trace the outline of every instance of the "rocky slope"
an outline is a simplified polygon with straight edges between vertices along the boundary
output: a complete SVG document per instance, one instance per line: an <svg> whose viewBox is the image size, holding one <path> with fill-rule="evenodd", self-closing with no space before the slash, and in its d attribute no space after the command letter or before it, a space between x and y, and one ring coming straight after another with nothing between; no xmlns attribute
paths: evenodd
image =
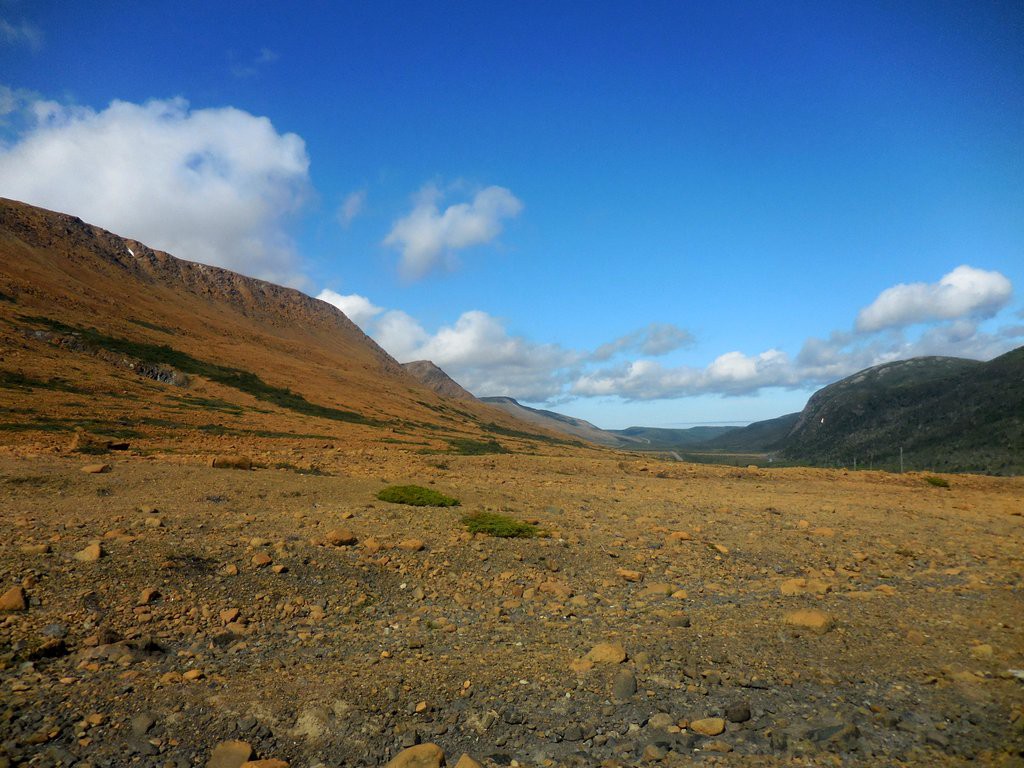
<svg viewBox="0 0 1024 768"><path fill-rule="evenodd" d="M460 400L475 400L474 395L465 389L431 361L421 360L401 364L403 369L422 384L444 398Z"/></svg>

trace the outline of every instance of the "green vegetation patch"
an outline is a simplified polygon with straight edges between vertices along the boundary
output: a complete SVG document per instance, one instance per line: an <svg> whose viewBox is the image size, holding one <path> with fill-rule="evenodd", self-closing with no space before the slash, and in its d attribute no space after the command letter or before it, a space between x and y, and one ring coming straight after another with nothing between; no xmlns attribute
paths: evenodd
<svg viewBox="0 0 1024 768"><path fill-rule="evenodd" d="M495 440L481 441L465 438L451 438L448 440L451 452L458 454L467 455L504 454L511 452Z"/></svg>
<svg viewBox="0 0 1024 768"><path fill-rule="evenodd" d="M926 476L924 479L927 483L935 487L948 488L950 487L949 481L941 477L933 476Z"/></svg>
<svg viewBox="0 0 1024 768"><path fill-rule="evenodd" d="M470 533L480 533L503 538L525 538L537 536L537 529L531 525L502 514L487 512L478 512L462 518L462 522Z"/></svg>
<svg viewBox="0 0 1024 768"><path fill-rule="evenodd" d="M431 489L413 485L404 486L389 486L378 492L377 497L380 501L417 506L450 507L460 505L459 500L445 495Z"/></svg>
<svg viewBox="0 0 1024 768"><path fill-rule="evenodd" d="M52 377L46 380L37 379L18 372L0 370L0 388L15 389L44 389L82 394L88 392L59 377Z"/></svg>
<svg viewBox="0 0 1024 768"><path fill-rule="evenodd" d="M562 439L556 437L508 428L495 423L485 423L480 426L486 431L503 436L543 442L551 444L562 445L581 445L578 441Z"/></svg>
<svg viewBox="0 0 1024 768"><path fill-rule="evenodd" d="M77 335L86 346L101 348L151 364L168 366L184 373L200 376L251 395L255 398L304 415L333 420L379 426L381 422L369 419L356 412L311 403L301 395L286 388L273 386L265 382L252 372L200 360L169 346L134 341L106 335L95 329L78 328L44 317L20 316L21 320L45 327L58 332Z"/></svg>
<svg viewBox="0 0 1024 768"><path fill-rule="evenodd" d="M167 334L175 334L174 330L170 328L162 326L139 319L129 319L129 322L142 327L152 330Z"/></svg>

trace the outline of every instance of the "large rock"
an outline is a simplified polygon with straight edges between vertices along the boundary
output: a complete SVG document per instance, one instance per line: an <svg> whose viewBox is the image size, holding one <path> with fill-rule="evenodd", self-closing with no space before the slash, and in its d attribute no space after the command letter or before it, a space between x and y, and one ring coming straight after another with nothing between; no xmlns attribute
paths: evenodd
<svg viewBox="0 0 1024 768"><path fill-rule="evenodd" d="M17 612L27 610L27 604L24 591L21 587L13 587L0 596L0 612Z"/></svg>
<svg viewBox="0 0 1024 768"><path fill-rule="evenodd" d="M95 562L102 558L105 554L99 542L93 542L81 550L74 554L74 558L81 562Z"/></svg>
<svg viewBox="0 0 1024 768"><path fill-rule="evenodd" d="M206 764L206 768L241 768L252 756L252 748L250 744L237 740L232 740L219 743L214 749Z"/></svg>
<svg viewBox="0 0 1024 768"><path fill-rule="evenodd" d="M438 745L431 743L426 743L407 748L398 753L393 759L386 764L386 768L438 768L445 765L445 756L443 750Z"/></svg>
<svg viewBox="0 0 1024 768"><path fill-rule="evenodd" d="M592 648L584 657L585 660L596 664L619 664L626 660L627 654L623 646L618 643L599 643Z"/></svg>
<svg viewBox="0 0 1024 768"><path fill-rule="evenodd" d="M834 622L831 616L823 611L816 609L803 609L787 613L784 618L785 623L791 626L808 630L816 634L823 634L829 631L833 626Z"/></svg>
<svg viewBox="0 0 1024 768"><path fill-rule="evenodd" d="M725 730L726 724L723 718L712 717L710 718L703 718L690 722L688 727L690 731L705 736L716 736L720 734Z"/></svg>
<svg viewBox="0 0 1024 768"><path fill-rule="evenodd" d="M333 529L326 534L324 538L325 542L333 546L354 546L358 541L357 537L350 529Z"/></svg>

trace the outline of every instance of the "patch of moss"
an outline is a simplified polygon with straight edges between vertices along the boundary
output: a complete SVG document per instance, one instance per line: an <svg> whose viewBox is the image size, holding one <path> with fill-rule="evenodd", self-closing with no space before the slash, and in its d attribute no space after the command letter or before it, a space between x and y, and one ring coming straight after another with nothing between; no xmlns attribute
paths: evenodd
<svg viewBox="0 0 1024 768"><path fill-rule="evenodd" d="M470 533L480 533L503 538L525 538L537 536L537 529L531 525L502 514L487 512L479 512L462 518L462 522Z"/></svg>
<svg viewBox="0 0 1024 768"><path fill-rule="evenodd" d="M379 500L392 503L416 506L424 506L443 507L456 506L460 504L459 500L445 495L431 489L413 485L404 486L389 486L378 492L377 496Z"/></svg>

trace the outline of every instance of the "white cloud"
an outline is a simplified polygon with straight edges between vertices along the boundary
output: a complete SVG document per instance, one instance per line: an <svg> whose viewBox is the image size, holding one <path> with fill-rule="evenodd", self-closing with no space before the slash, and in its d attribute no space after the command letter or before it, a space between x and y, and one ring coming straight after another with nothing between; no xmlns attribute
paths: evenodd
<svg viewBox="0 0 1024 768"><path fill-rule="evenodd" d="M627 401L644 401L710 395L734 397L753 395L768 387L808 391L878 364L925 355L942 355L988 360L1019 345L1024 333L1024 325L1010 324L985 332L974 318L963 318L937 322L910 337L903 329L885 329L877 332L835 331L826 338L808 338L795 358L775 347L753 355L736 350L721 354L705 366L668 366L649 358L694 342L690 333L673 325L653 323L606 343L589 353L572 351L556 344L544 344L510 333L502 321L480 310L463 312L454 323L430 332L411 316L399 310L384 311L362 296L343 297L325 290L320 297L332 294L345 313L364 311L366 332L402 363L418 359L430 359L477 396L508 395L527 402L556 403L577 398L612 397ZM632 352L647 356L600 367L612 357Z"/></svg>
<svg viewBox="0 0 1024 768"><path fill-rule="evenodd" d="M491 242L501 233L503 220L517 216L524 205L507 189L492 185L476 193L471 202L451 205L442 212L439 206L442 194L434 185L428 185L417 194L413 210L395 223L383 243L401 250L400 273L408 279L418 279L441 264L449 269L454 266L454 251Z"/></svg>
<svg viewBox="0 0 1024 768"><path fill-rule="evenodd" d="M300 207L308 190L308 159L303 140L293 133L279 134L269 120L232 107L192 110L184 99L152 100L141 105L117 100L101 111L42 101L32 103L33 124L16 143L0 150L0 195L77 215L87 221L182 258L225 267L279 283L303 285L298 256L284 228L285 218Z"/></svg>
<svg viewBox="0 0 1024 768"><path fill-rule="evenodd" d="M39 28L23 20L19 24L14 24L0 17L0 42L10 45L26 44L31 50L38 51L42 46L43 36Z"/></svg>
<svg viewBox="0 0 1024 768"><path fill-rule="evenodd" d="M336 216L338 221L343 227L347 228L355 218L359 216L364 210L366 198L366 190L358 190L347 195L339 207Z"/></svg>
<svg viewBox="0 0 1024 768"><path fill-rule="evenodd" d="M650 323L649 325L625 335L611 342L599 346L589 357L595 361L605 361L619 354L630 352L639 352L648 356L660 356L683 347L692 346L694 338L690 332L669 323Z"/></svg>
<svg viewBox="0 0 1024 768"><path fill-rule="evenodd" d="M938 283L922 283L900 284L886 289L867 307L861 310L857 317L856 327L859 332L872 332L890 328L904 327L923 322L954 319L972 316L991 317L1009 302L1012 294L1012 286L1009 280L999 272L976 269L967 265L961 265L942 277Z"/></svg>
<svg viewBox="0 0 1024 768"><path fill-rule="evenodd" d="M331 304L340 310L354 323L364 330L383 309L374 305L369 299L358 294L342 295L329 289L323 289L316 298Z"/></svg>

